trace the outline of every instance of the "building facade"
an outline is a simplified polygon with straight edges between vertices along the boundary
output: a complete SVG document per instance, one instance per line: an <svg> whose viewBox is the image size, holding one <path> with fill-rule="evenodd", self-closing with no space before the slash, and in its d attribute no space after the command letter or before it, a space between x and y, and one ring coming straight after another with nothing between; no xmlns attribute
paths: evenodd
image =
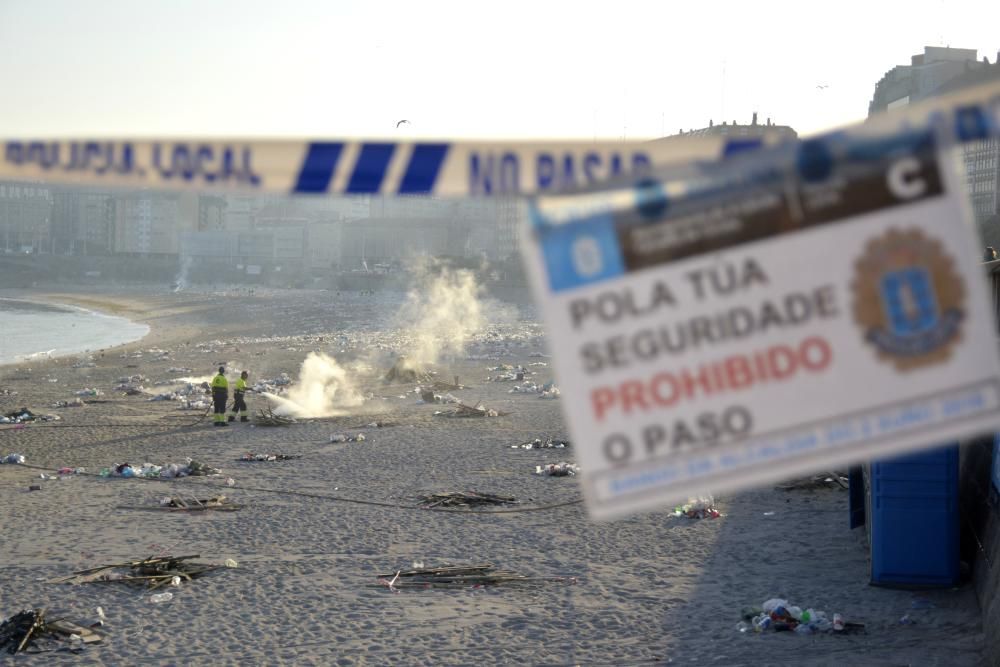
<svg viewBox="0 0 1000 667"><path fill-rule="evenodd" d="M0 184L0 241L4 253L26 253L51 252L51 219L53 207L53 194L51 188L33 183L6 182Z"/></svg>
<svg viewBox="0 0 1000 667"><path fill-rule="evenodd" d="M894 109L951 92L962 88L1000 79L1000 52L997 56L998 62L990 64L986 57L980 61L976 50L935 47L925 47L923 54L912 55L910 64L897 66L888 71L877 84L869 108L869 115ZM1000 239L1000 205L998 198L1000 186L1000 142L995 139L964 144L961 149L970 204L986 245L995 245Z"/></svg>
<svg viewBox="0 0 1000 667"><path fill-rule="evenodd" d="M166 254L179 254L181 231L193 228L193 220L183 225L180 216L182 207L179 195L155 193L138 193L121 196L116 200L115 221L115 252L125 254L159 255Z"/></svg>

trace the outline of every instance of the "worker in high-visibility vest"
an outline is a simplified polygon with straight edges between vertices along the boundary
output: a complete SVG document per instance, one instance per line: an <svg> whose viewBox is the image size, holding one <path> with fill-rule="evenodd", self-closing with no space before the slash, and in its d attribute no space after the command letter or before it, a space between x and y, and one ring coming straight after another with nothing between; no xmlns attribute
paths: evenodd
<svg viewBox="0 0 1000 667"><path fill-rule="evenodd" d="M239 379L235 382L234 393L234 402L232 412L227 420L230 422L234 422L238 414L240 417L240 422L249 422L248 409L244 397L247 390L248 371L242 371Z"/></svg>
<svg viewBox="0 0 1000 667"><path fill-rule="evenodd" d="M212 379L211 386L214 409L214 426L219 427L223 427L228 426L226 419L226 407L228 399L228 382L225 376L225 368L220 366L218 370L218 374Z"/></svg>

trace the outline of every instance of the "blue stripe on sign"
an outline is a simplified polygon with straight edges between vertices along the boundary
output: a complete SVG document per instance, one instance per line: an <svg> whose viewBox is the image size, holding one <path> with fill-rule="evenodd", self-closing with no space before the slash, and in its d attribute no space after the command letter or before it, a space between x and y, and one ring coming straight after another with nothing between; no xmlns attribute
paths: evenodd
<svg viewBox="0 0 1000 667"><path fill-rule="evenodd" d="M356 163L345 192L350 193L377 193L385 176L387 168L395 148L395 143L367 143L362 145L361 151Z"/></svg>
<svg viewBox="0 0 1000 667"><path fill-rule="evenodd" d="M431 193L436 179L449 147L449 144L416 144L402 180L398 189L399 194L416 194Z"/></svg>
<svg viewBox="0 0 1000 667"><path fill-rule="evenodd" d="M309 144L308 151L295 185L293 192L302 193L321 193L326 192L343 148L343 143L332 143L314 142Z"/></svg>
<svg viewBox="0 0 1000 667"><path fill-rule="evenodd" d="M724 147L723 154L724 158L746 151L757 149L763 145L763 140L759 138L753 138L751 139L731 139L727 141Z"/></svg>

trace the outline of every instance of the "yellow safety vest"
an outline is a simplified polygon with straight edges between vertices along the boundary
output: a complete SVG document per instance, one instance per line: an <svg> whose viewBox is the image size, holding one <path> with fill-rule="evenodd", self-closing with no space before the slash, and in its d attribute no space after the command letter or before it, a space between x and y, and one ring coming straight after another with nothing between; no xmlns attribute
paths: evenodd
<svg viewBox="0 0 1000 667"><path fill-rule="evenodd" d="M228 389L228 382L224 375L219 374L213 378L211 385L212 389Z"/></svg>

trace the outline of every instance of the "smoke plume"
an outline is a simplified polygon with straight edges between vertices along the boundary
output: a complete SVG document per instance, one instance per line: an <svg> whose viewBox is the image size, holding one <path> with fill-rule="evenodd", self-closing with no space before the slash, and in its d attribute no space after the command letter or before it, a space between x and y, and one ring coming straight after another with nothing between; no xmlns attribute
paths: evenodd
<svg viewBox="0 0 1000 667"><path fill-rule="evenodd" d="M183 255L181 258L179 272L175 278L173 292L180 292L188 287L188 274L192 264L192 256L188 255Z"/></svg>
<svg viewBox="0 0 1000 667"><path fill-rule="evenodd" d="M410 290L397 316L397 327L408 333L408 342L402 352L412 364L424 365L436 363L446 356L454 356L463 353L467 340L485 326L486 320L480 298L482 290L471 271L436 267L428 262L416 267L415 275L418 285Z"/></svg>
<svg viewBox="0 0 1000 667"><path fill-rule="evenodd" d="M350 408L360 406L364 400L349 376L348 371L333 358L321 353L311 352L301 364L298 380L289 388L287 395L283 397L268 393L263 394L275 404L275 414L301 418L317 418L348 414Z"/></svg>

